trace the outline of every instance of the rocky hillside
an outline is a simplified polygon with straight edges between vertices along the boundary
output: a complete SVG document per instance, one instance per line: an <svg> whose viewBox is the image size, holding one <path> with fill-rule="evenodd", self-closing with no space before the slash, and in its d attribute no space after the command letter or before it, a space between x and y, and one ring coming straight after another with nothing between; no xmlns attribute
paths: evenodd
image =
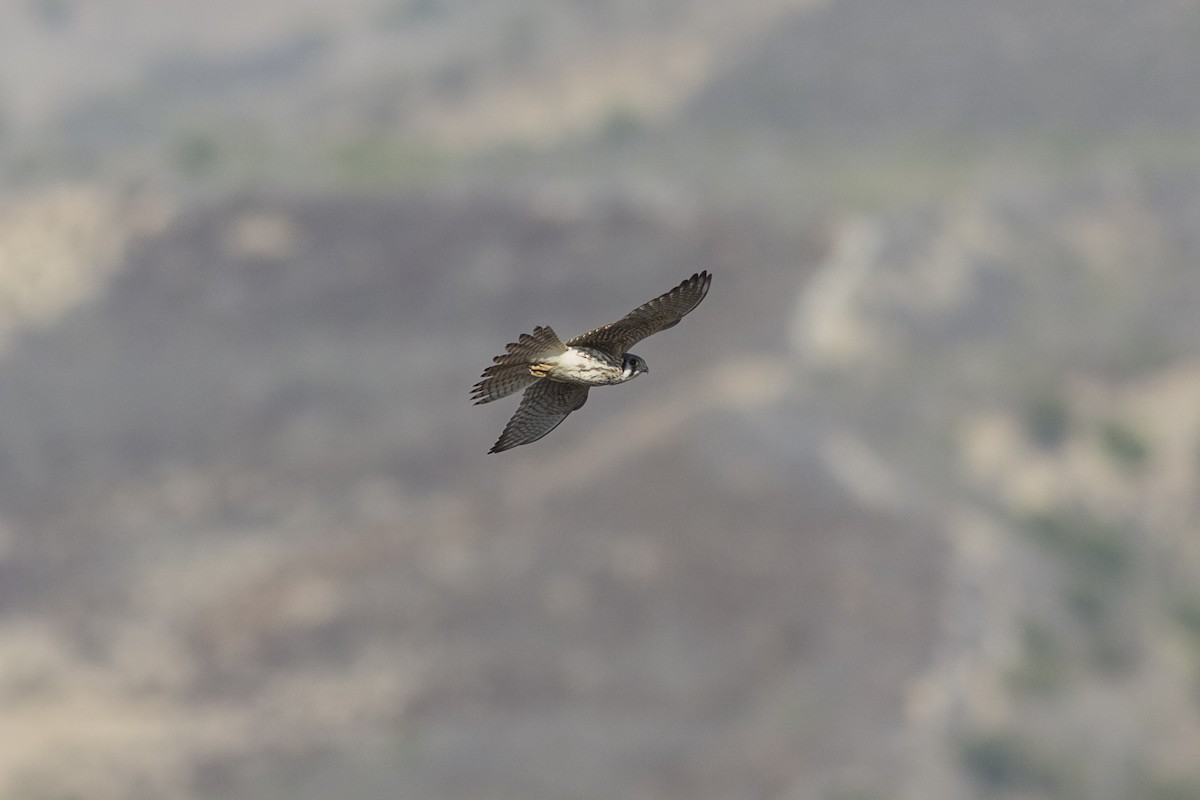
<svg viewBox="0 0 1200 800"><path fill-rule="evenodd" d="M785 240L750 221L610 200L547 203L418 197L402 201L241 199L171 216L158 200L125 200L157 225L133 229L103 290L9 341L4 360L2 626L6 741L20 741L0 765L11 792L99 796L249 796L286 787L293 796L427 794L464 797L636 794L666 798L867 792L874 796L956 797L1009 788L1046 796L1118 797L1192 787L1198 738L1195 527L1200 435L1194 304L1200 293L1191 220L1200 199L1182 179L1145 177L1131 183L967 197L918 213L842 219ZM464 392L500 341L537 322L585 329L701 267L719 276L711 299L681 328L642 345L654 377L601 395L546 442L499 457L482 455L511 409L468 407ZM56 241L106 206L97 200L46 218L44 241Z"/></svg>
<svg viewBox="0 0 1200 800"><path fill-rule="evenodd" d="M0 326L0 797L177 798L803 798L881 800L1200 798L1200 317L1200 217L1193 14L1177 3L1017 3L855 0L592 2L413 0L227 3L43 0L0 7ZM703 268L715 273L712 296L681 326L638 345L653 373L604 391L543 443L486 456L516 401L472 408L468 388L505 342L541 323L567 335L604 323Z"/></svg>

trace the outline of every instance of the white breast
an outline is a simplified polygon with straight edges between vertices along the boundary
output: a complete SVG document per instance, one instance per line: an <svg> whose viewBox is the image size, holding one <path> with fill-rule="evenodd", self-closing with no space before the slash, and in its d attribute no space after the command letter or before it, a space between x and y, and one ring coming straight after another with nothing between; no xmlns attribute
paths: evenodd
<svg viewBox="0 0 1200 800"><path fill-rule="evenodd" d="M548 378L590 385L609 385L626 380L620 363L613 364L582 349L568 348L568 351L553 358L554 367L549 371Z"/></svg>

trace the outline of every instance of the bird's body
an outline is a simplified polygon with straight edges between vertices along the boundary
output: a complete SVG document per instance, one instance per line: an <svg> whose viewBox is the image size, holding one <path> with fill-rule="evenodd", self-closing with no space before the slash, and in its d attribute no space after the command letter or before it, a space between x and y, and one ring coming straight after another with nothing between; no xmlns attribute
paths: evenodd
<svg viewBox="0 0 1200 800"><path fill-rule="evenodd" d="M612 385L625 382L640 374L632 357L619 358L594 348L568 346L562 354L547 357L542 361L530 365L530 374L535 377L590 386Z"/></svg>
<svg viewBox="0 0 1200 800"><path fill-rule="evenodd" d="M628 348L645 337L674 326L704 298L712 280L706 271L694 275L674 289L642 305L619 320L563 342L551 328L542 325L506 347L506 354L495 358L473 390L472 398L478 404L490 402L522 389L526 390L517 411L510 420L500 438L489 452L498 452L535 441L548 433L572 412L585 404L589 387L624 383L649 370L642 357L627 352Z"/></svg>

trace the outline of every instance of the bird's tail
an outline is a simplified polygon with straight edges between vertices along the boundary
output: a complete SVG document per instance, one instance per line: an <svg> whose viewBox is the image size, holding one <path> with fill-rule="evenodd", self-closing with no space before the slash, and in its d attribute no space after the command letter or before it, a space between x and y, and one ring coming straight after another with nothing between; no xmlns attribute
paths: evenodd
<svg viewBox="0 0 1200 800"><path fill-rule="evenodd" d="M538 379L530 373L530 365L550 356L559 355L567 351L567 347L550 326L538 326L530 333L521 335L517 341L506 345L506 353L493 359L494 363L485 369L479 382L474 386L471 399L477 404L490 402L527 387Z"/></svg>

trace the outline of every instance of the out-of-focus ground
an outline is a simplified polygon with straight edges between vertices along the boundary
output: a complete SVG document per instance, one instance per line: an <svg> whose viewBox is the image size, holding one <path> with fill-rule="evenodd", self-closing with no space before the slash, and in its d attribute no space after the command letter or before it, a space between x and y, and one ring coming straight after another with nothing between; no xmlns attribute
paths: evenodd
<svg viewBox="0 0 1200 800"><path fill-rule="evenodd" d="M410 0L251 2L29 0L0 6L0 536L0 800L80 798L535 798L925 800L993 798L1200 799L1200 346L1200 19L1187 3L808 0L609 2ZM595 391L586 408L542 443L485 456L517 399L472 409L467 390L504 343L540 323L568 336L608 321L702 268L715 273L712 295L684 324L637 347L654 371L624 388Z"/></svg>

